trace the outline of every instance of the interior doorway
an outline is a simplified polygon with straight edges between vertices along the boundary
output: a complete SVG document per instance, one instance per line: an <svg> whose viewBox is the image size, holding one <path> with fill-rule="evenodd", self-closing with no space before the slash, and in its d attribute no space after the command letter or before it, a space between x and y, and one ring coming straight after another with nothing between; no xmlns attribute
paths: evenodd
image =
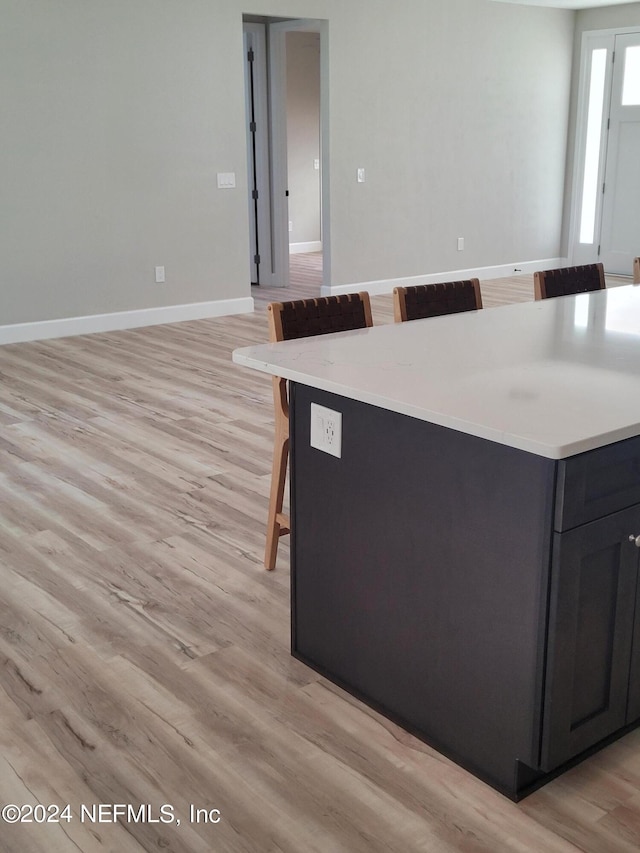
<svg viewBox="0 0 640 853"><path fill-rule="evenodd" d="M601 261L607 273L619 275L631 275L633 259L639 252L640 218L640 67L640 31L626 31L617 33L587 34L583 43L580 91L580 103L576 137L575 199L572 214L572 261L577 264Z"/></svg>
<svg viewBox="0 0 640 853"><path fill-rule="evenodd" d="M321 270L317 287L330 281L329 256L327 98L327 32L325 21L244 18L243 25L245 56L245 89L251 281L257 286L285 287L289 285L290 261L294 272L300 268L303 254L313 267Z"/></svg>
<svg viewBox="0 0 640 853"><path fill-rule="evenodd" d="M322 252L321 209L321 195L320 88L320 33L295 30L286 32L286 103L288 196L289 206L288 223L290 256L301 254L314 254L316 263Z"/></svg>

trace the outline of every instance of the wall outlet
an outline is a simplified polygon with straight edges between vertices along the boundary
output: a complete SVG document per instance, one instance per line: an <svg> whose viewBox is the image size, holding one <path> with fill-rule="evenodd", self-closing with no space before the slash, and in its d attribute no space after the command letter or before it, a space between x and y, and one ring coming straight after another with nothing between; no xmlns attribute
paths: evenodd
<svg viewBox="0 0 640 853"><path fill-rule="evenodd" d="M320 168L320 160L316 158L315 160L314 158L314 170L319 170Z"/></svg>
<svg viewBox="0 0 640 853"><path fill-rule="evenodd" d="M311 402L310 446L341 459L342 421L342 414L338 412Z"/></svg>
<svg viewBox="0 0 640 853"><path fill-rule="evenodd" d="M155 266L155 283L165 283L165 266Z"/></svg>
<svg viewBox="0 0 640 853"><path fill-rule="evenodd" d="M357 170L357 182L362 183L366 182L365 181L365 169L361 167L360 166Z"/></svg>
<svg viewBox="0 0 640 853"><path fill-rule="evenodd" d="M289 232L293 232L293 223L294 222L290 221L288 223L288 230Z"/></svg>
<svg viewBox="0 0 640 853"><path fill-rule="evenodd" d="M457 250L460 251L464 250L464 237L458 237L457 240Z"/></svg>

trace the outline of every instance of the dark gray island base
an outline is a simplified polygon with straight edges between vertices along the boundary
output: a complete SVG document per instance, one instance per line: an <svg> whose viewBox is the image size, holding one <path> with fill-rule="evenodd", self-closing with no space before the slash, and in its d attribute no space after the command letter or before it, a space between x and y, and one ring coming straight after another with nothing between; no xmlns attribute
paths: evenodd
<svg viewBox="0 0 640 853"><path fill-rule="evenodd" d="M632 539L640 534L640 438L632 438L562 460L547 458L296 383L291 383L292 647L294 655L516 801L640 722L640 618L638 569L640 551ZM309 447L311 401L342 412L342 459L338 459Z"/></svg>

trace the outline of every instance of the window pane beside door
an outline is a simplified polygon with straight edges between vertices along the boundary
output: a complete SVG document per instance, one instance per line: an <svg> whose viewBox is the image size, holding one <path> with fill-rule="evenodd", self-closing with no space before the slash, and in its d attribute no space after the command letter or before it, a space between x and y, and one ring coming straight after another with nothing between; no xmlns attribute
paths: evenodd
<svg viewBox="0 0 640 853"><path fill-rule="evenodd" d="M627 106L640 105L640 46L628 46L625 51L625 59L622 98L622 105Z"/></svg>
<svg viewBox="0 0 640 853"><path fill-rule="evenodd" d="M594 243L594 237L601 139L607 53L607 48L599 48L592 51L591 66L585 159L580 230L580 243Z"/></svg>

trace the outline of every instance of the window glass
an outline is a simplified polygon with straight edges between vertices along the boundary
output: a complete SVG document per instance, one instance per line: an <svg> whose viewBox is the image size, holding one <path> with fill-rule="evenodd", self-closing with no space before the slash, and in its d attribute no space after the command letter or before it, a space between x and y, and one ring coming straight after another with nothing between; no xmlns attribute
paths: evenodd
<svg viewBox="0 0 640 853"><path fill-rule="evenodd" d="M594 236L598 182L602 120L607 52L607 48L599 48L592 51L591 72L589 94L585 159L580 230L580 243L593 243Z"/></svg>
<svg viewBox="0 0 640 853"><path fill-rule="evenodd" d="M628 46L625 51L625 59L622 98L622 106L636 105L640 105L640 46Z"/></svg>

